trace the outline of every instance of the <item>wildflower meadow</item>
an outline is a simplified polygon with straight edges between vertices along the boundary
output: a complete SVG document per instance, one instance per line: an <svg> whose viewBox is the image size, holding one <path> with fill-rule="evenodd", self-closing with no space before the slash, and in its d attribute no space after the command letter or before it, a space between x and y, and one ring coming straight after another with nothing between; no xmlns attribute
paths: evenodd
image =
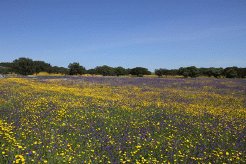
<svg viewBox="0 0 246 164"><path fill-rule="evenodd" d="M0 163L103 163L234 163L246 163L246 83L245 79L185 78L144 78L90 77L46 78L6 78L0 79Z"/></svg>

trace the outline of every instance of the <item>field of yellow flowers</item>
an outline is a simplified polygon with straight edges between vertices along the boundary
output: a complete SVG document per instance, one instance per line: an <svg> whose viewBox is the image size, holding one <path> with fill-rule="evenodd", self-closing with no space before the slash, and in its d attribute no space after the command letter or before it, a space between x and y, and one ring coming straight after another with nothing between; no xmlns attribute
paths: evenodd
<svg viewBox="0 0 246 164"><path fill-rule="evenodd" d="M151 78L130 78L84 77L78 78L39 78L35 79L27 78L8 78L0 79L0 163L133 163L246 163L246 79L212 79L208 78L188 79L169 78L165 79Z"/></svg>

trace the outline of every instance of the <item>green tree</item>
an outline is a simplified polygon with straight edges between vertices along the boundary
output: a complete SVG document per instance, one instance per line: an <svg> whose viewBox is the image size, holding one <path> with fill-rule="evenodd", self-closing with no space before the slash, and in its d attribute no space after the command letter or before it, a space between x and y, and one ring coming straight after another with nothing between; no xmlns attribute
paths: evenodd
<svg viewBox="0 0 246 164"><path fill-rule="evenodd" d="M156 76L161 77L163 75L161 69L156 69L155 71L155 75L158 75Z"/></svg>
<svg viewBox="0 0 246 164"><path fill-rule="evenodd" d="M104 66L97 66L95 69L95 73L98 74L105 76L115 76L116 74L114 68L111 67L106 65L102 65Z"/></svg>
<svg viewBox="0 0 246 164"><path fill-rule="evenodd" d="M222 76L223 70L223 68L219 68L211 67L209 68L201 68L199 69L202 75L208 76L209 77L213 76L217 78L221 76Z"/></svg>
<svg viewBox="0 0 246 164"><path fill-rule="evenodd" d="M80 65L79 63L75 62L74 63L70 63L68 66L69 70L67 71L69 71L69 75L79 75L77 74L81 75L86 73L86 71L85 67L81 66Z"/></svg>
<svg viewBox="0 0 246 164"><path fill-rule="evenodd" d="M117 76L123 75L127 75L128 73L127 69L126 69L122 67L118 67L114 68L114 71Z"/></svg>
<svg viewBox="0 0 246 164"><path fill-rule="evenodd" d="M170 71L168 69L164 69L160 68L161 69L156 69L155 72L156 75L160 77L164 75L166 76L170 74Z"/></svg>
<svg viewBox="0 0 246 164"><path fill-rule="evenodd" d="M13 69L13 63L11 62L4 62L0 63L0 74L6 74L14 72Z"/></svg>
<svg viewBox="0 0 246 164"><path fill-rule="evenodd" d="M221 76L223 72L223 68L212 68L211 71L212 77L213 75L216 79L217 78Z"/></svg>
<svg viewBox="0 0 246 164"><path fill-rule="evenodd" d="M43 61L34 61L35 73L38 74L40 72L49 72L50 68L51 70L51 65Z"/></svg>
<svg viewBox="0 0 246 164"><path fill-rule="evenodd" d="M170 75L174 76L178 75L178 69L170 69L172 70L168 70L168 75Z"/></svg>
<svg viewBox="0 0 246 164"><path fill-rule="evenodd" d="M199 69L194 66L189 66L191 67L181 67L179 70L179 74L184 76L185 78L190 77L195 78L193 77L198 77L200 73Z"/></svg>
<svg viewBox="0 0 246 164"><path fill-rule="evenodd" d="M32 59L22 57L22 58L17 59L13 61L13 68L16 73L23 75L33 75L31 74L35 73L35 67L34 63Z"/></svg>
<svg viewBox="0 0 246 164"><path fill-rule="evenodd" d="M12 68L13 67L13 63L11 62L2 62L1 61L0 66L7 68Z"/></svg>
<svg viewBox="0 0 246 164"><path fill-rule="evenodd" d="M86 73L93 75L97 74L96 70L94 69L90 69L86 71L88 72Z"/></svg>
<svg viewBox="0 0 246 164"><path fill-rule="evenodd" d="M141 77L144 75L150 75L151 73L147 68L141 67L136 67L132 69L131 69L130 73L131 75L135 75Z"/></svg>
<svg viewBox="0 0 246 164"><path fill-rule="evenodd" d="M234 78L238 77L238 68L236 67L229 67L225 68L223 73L226 78Z"/></svg>
<svg viewBox="0 0 246 164"><path fill-rule="evenodd" d="M246 68L238 68L237 74L238 72L238 77L243 78L245 78L246 76Z"/></svg>
<svg viewBox="0 0 246 164"><path fill-rule="evenodd" d="M50 73L54 73L59 74L57 73L64 74L68 74L69 73L68 69L63 67L54 66L50 68Z"/></svg>
<svg viewBox="0 0 246 164"><path fill-rule="evenodd" d="M12 68L4 67L0 66L0 74L7 74L12 72L11 69Z"/></svg>

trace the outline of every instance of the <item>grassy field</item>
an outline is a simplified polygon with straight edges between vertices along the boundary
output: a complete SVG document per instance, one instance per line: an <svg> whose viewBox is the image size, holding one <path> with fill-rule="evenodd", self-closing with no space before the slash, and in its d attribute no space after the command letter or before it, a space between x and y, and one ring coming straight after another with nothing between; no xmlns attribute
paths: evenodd
<svg viewBox="0 0 246 164"><path fill-rule="evenodd" d="M27 78L8 78L0 79L0 163L245 163L246 149L246 79L219 79L205 78L193 79L171 78L162 79L154 78L130 78L98 77L72 77L70 78L39 78L35 79Z"/></svg>

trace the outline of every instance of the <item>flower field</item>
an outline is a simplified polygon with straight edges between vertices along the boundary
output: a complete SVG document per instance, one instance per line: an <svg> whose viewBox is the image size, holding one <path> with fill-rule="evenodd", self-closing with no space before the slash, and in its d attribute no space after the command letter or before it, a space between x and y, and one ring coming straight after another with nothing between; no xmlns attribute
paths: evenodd
<svg viewBox="0 0 246 164"><path fill-rule="evenodd" d="M73 77L69 78L40 78L36 79L24 78L8 78L0 79L0 163L246 163L246 79L215 79L205 78L189 79L169 78L165 79L149 78L118 78L96 77L86 77L78 78Z"/></svg>

